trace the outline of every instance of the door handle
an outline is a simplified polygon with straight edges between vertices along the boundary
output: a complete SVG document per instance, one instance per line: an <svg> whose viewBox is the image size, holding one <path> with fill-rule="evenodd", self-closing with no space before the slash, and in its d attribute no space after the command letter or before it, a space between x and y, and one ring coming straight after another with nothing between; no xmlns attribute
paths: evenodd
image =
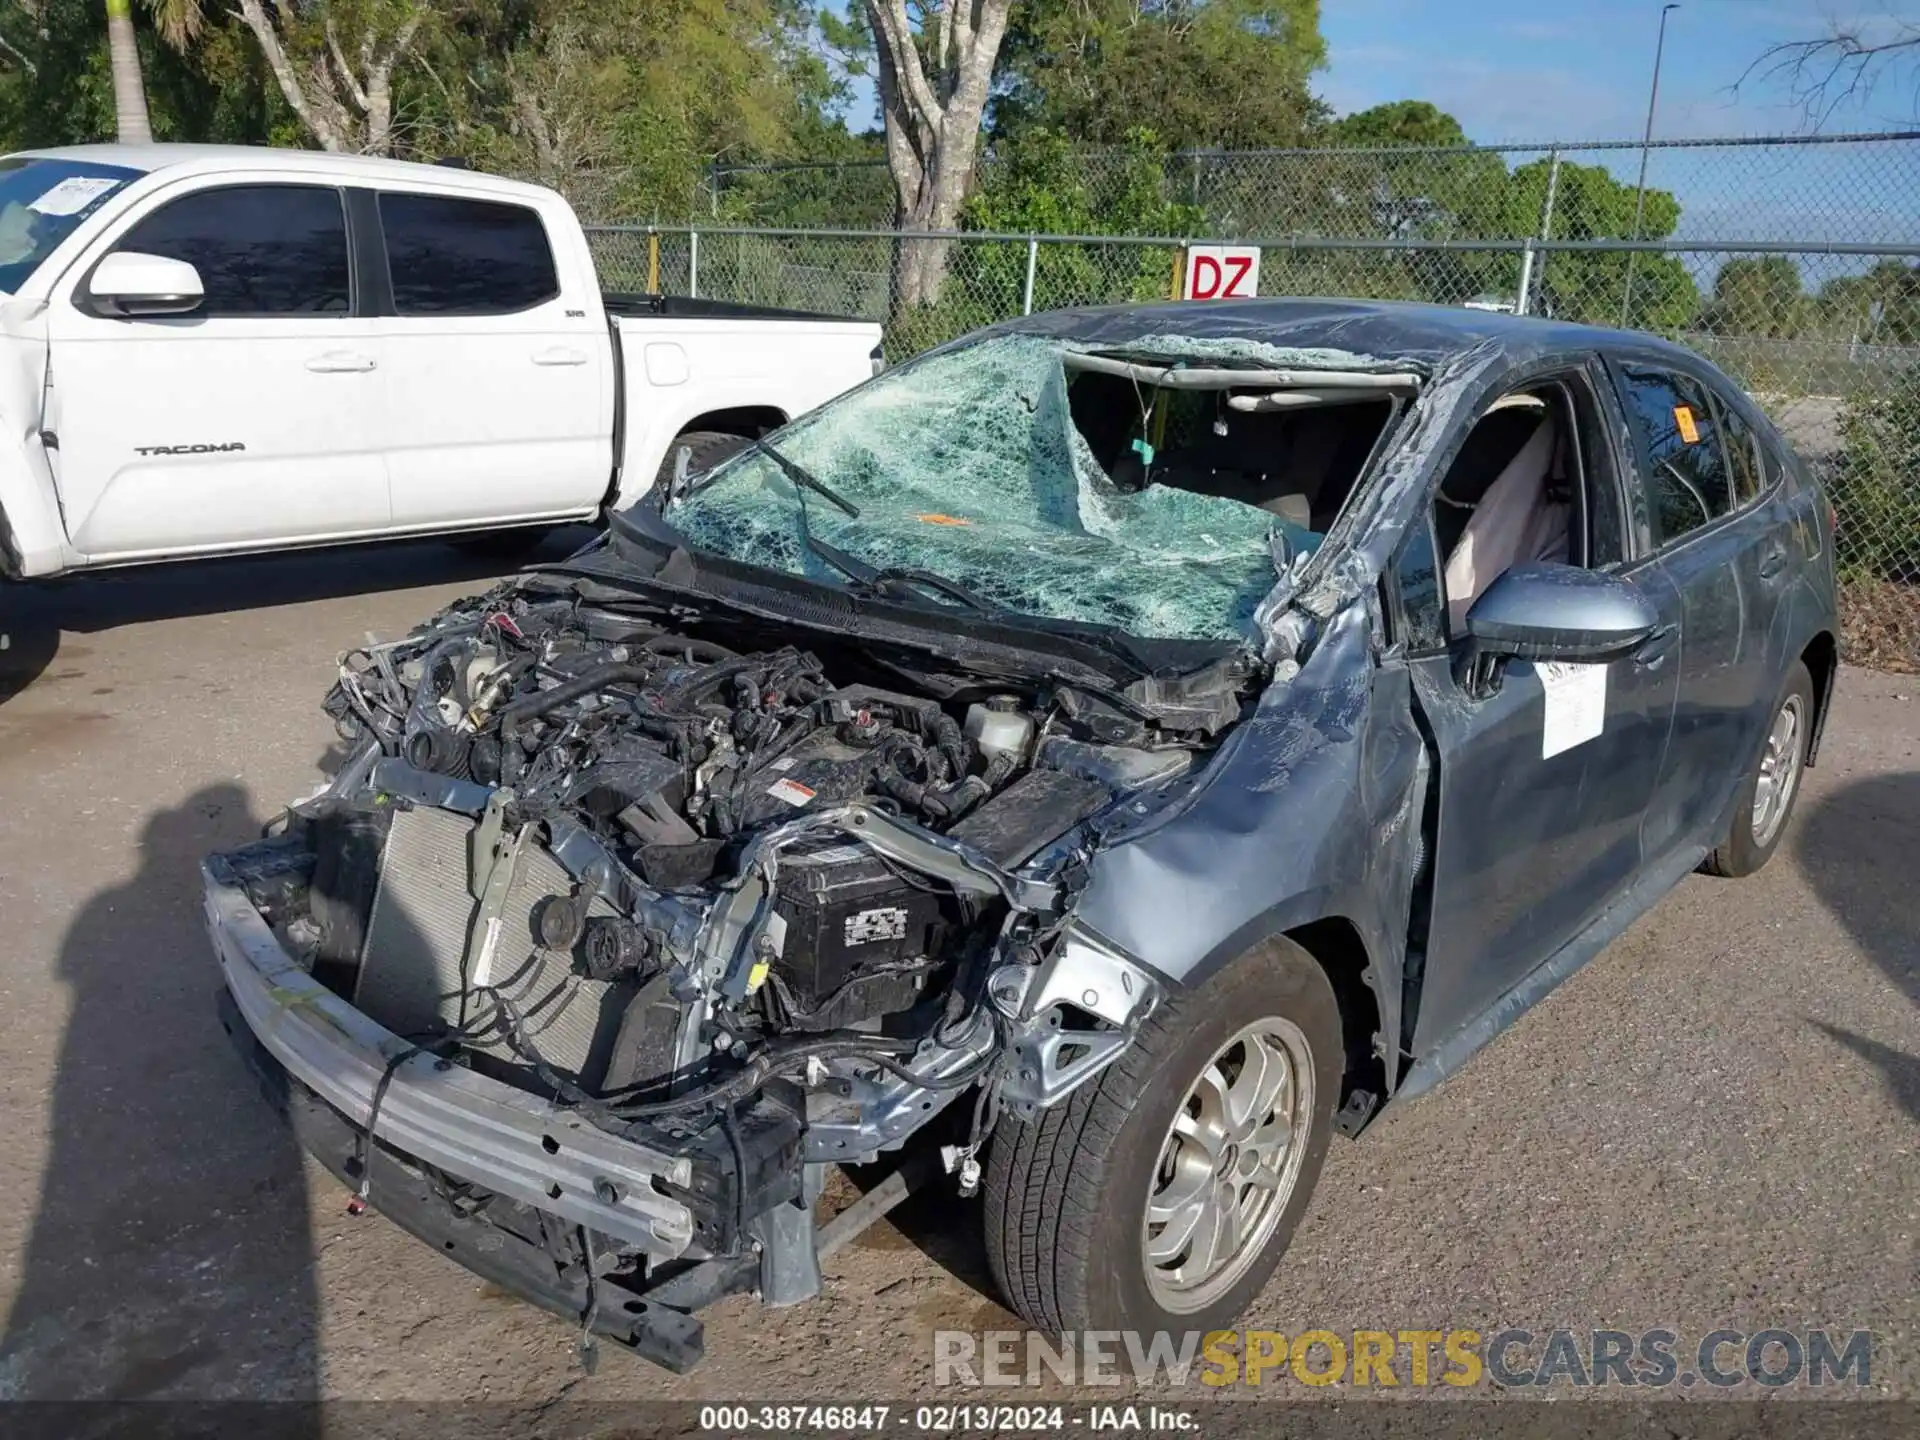
<svg viewBox="0 0 1920 1440"><path fill-rule="evenodd" d="M362 373L374 370L377 363L374 358L351 352L328 352L310 359L306 363L306 369L316 373Z"/></svg>
<svg viewBox="0 0 1920 1440"><path fill-rule="evenodd" d="M1674 625L1664 625L1655 629L1635 647L1632 653L1636 666L1649 669L1656 668L1662 664L1678 635L1678 627Z"/></svg>
<svg viewBox="0 0 1920 1440"><path fill-rule="evenodd" d="M1775 545L1770 547L1761 560L1757 570L1761 579L1772 579L1787 567L1789 557L1784 546Z"/></svg>
<svg viewBox="0 0 1920 1440"><path fill-rule="evenodd" d="M556 367L579 366L587 363L587 355L579 350L567 347L556 347L533 354L532 359L534 365Z"/></svg>

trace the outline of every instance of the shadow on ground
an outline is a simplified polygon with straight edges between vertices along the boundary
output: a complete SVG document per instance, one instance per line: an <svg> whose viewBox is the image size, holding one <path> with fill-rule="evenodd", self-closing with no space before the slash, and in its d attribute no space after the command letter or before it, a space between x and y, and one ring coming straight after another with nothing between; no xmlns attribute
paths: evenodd
<svg viewBox="0 0 1920 1440"><path fill-rule="evenodd" d="M1856 781L1821 799L1800 825L1796 845L1798 859L1824 904L1911 1005L1920 1009L1920 889L1914 885L1916 851L1920 849L1920 772L1876 776ZM1843 1028L1815 1021L1832 1039L1874 1065L1906 1114L1920 1122L1920 1058Z"/></svg>
<svg viewBox="0 0 1920 1440"><path fill-rule="evenodd" d="M70 1005L50 1101L44 1177L17 1293L0 1345L0 1397L43 1399L250 1398L300 1400L318 1394L317 1312L302 1161L290 1129L270 1111L217 1022L213 1001L217 979L200 919L198 865L204 853L251 839L260 829L242 789L221 783L150 817L142 835L138 873L92 897L65 935L57 971Z"/></svg>

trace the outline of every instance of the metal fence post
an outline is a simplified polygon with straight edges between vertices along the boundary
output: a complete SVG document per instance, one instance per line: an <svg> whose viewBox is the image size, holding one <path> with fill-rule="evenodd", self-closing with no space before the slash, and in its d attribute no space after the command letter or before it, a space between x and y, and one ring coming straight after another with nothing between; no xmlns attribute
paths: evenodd
<svg viewBox="0 0 1920 1440"><path fill-rule="evenodd" d="M689 297L698 298L699 231L689 230L689 276L688 291Z"/></svg>
<svg viewBox="0 0 1920 1440"><path fill-rule="evenodd" d="M1027 240L1027 249L1022 302L1022 315L1031 315L1033 306L1038 246L1038 240L1030 235Z"/></svg>
<svg viewBox="0 0 1920 1440"><path fill-rule="evenodd" d="M1521 273L1516 302L1516 314L1527 314L1531 312L1531 296L1543 277L1546 254L1529 242L1523 253ZM1550 162L1539 230L1538 240L1543 244L1551 240L1551 227L1560 167L1560 152L1556 149L1550 152Z"/></svg>

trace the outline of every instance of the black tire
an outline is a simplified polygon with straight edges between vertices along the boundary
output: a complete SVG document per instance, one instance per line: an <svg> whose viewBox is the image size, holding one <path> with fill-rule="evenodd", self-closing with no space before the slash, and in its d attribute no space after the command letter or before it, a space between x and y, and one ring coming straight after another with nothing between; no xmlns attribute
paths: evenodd
<svg viewBox="0 0 1920 1440"><path fill-rule="evenodd" d="M679 452L683 447L690 451L688 474L699 474L737 453L753 442L748 437L718 432L689 431L681 434L672 442L656 476L656 485L664 485L673 479Z"/></svg>
<svg viewBox="0 0 1920 1440"><path fill-rule="evenodd" d="M1009 1306L1030 1324L1051 1334L1089 1329L1204 1330L1231 1325L1266 1283L1291 1240L1322 1168L1344 1069L1341 1016L1331 984L1311 954L1279 937L1255 947L1198 989L1169 999L1145 1025L1135 1044L1093 1081L1030 1123L1003 1115L992 1136L984 1185L985 1246L993 1275ZM1290 1021L1307 1042L1314 1087L1308 1135L1293 1186L1264 1245L1235 1283L1201 1309L1177 1310L1165 1307L1150 1289L1143 1243L1147 1199L1173 1119L1202 1072L1244 1026L1269 1016Z"/></svg>
<svg viewBox="0 0 1920 1440"><path fill-rule="evenodd" d="M1729 831L1700 867L1707 874L1736 879L1753 874L1768 862L1786 831L1804 774L1806 750L1816 717L1812 680L1803 662L1795 661L1769 717L1767 729L1736 799ZM1797 706L1798 721L1793 742L1795 748L1782 809L1764 840L1756 834L1755 819L1756 798L1763 768L1769 757L1770 739L1778 719L1791 706Z"/></svg>

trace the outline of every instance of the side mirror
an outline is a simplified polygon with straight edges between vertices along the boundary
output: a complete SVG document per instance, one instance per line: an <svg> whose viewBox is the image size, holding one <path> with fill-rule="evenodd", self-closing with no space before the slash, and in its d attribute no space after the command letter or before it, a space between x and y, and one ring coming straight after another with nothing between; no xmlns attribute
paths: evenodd
<svg viewBox="0 0 1920 1440"><path fill-rule="evenodd" d="M1634 584L1615 576L1559 564L1529 564L1509 568L1474 602L1464 622L1468 637L1478 654L1538 660L1594 663L1610 661L1632 652L1659 627L1659 613Z"/></svg>
<svg viewBox="0 0 1920 1440"><path fill-rule="evenodd" d="M204 300L204 285L195 267L183 261L139 252L124 251L110 254L96 267L88 284L88 294L102 313L127 317L183 315L198 309Z"/></svg>

